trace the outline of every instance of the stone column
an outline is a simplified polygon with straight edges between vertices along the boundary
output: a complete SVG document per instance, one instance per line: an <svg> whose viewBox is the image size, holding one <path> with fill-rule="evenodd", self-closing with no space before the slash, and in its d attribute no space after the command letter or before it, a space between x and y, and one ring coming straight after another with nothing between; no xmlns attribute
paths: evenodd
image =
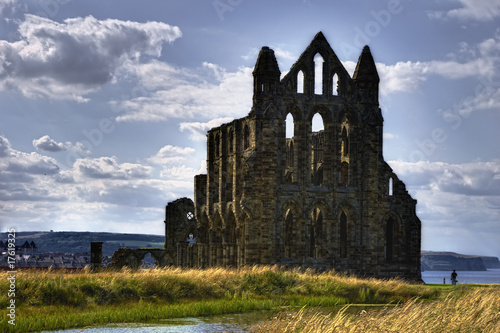
<svg viewBox="0 0 500 333"><path fill-rule="evenodd" d="M90 243L91 247L91 269L94 271L101 269L102 265L102 248L103 242L92 242Z"/></svg>

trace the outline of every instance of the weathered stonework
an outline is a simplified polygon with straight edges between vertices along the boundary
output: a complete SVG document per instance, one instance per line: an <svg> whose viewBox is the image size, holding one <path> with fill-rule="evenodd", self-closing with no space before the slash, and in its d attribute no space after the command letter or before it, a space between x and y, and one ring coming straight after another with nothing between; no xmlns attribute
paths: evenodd
<svg viewBox="0 0 500 333"><path fill-rule="evenodd" d="M163 249L155 248L143 248L133 249L125 248L121 248L114 252L111 262L108 266L108 268L114 268L119 269L123 267L127 267L137 269L142 266L142 261L147 254L151 254L151 256L155 261L156 266L161 267L169 266L173 264L172 258L169 253Z"/></svg>
<svg viewBox="0 0 500 333"><path fill-rule="evenodd" d="M165 249L174 256L178 265L203 267L214 266L238 267L243 265L264 264L323 268L349 272L354 274L387 278L396 276L420 281L420 254L421 224L415 212L416 202L383 158L382 147L383 120L378 101L379 78L370 49L366 45L359 58L355 72L352 79L320 31L287 74L282 78L273 50L267 47L261 48L254 71L254 85L253 106L248 116L212 129L207 133L207 175L195 176L194 203L182 198L167 205ZM322 115L324 130L312 132L312 119L315 114ZM318 53L323 58L322 77L315 78L315 57ZM293 117L294 136L286 139L286 119L290 113ZM322 92L315 92L315 80L322 80ZM196 243L186 241L192 233ZM298 85L299 77L303 77L303 87Z"/></svg>

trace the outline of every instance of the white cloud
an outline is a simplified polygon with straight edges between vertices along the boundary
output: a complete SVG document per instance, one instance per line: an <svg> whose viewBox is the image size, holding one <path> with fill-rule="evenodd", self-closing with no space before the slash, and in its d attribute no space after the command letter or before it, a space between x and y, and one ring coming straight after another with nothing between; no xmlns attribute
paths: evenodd
<svg viewBox="0 0 500 333"><path fill-rule="evenodd" d="M72 230L83 230L102 229L102 224L110 231L124 231L120 223L126 222L129 227L128 232L150 230L157 230L160 234L163 227L163 210L166 203L179 197L192 196L192 178L186 179L189 172L200 171L181 167L167 171L172 179L152 179L153 167L137 163L119 163L115 157L106 157L77 159L72 169L60 170L55 159L35 153L22 152L12 148L8 139L0 135L0 220L15 226L19 229L49 229L62 230L71 225ZM158 157L174 157L176 153L187 157L195 151L191 148L170 147L162 150Z"/></svg>
<svg viewBox="0 0 500 333"><path fill-rule="evenodd" d="M293 61L293 62L297 60L298 58L298 56L294 53L284 49L280 47L277 47L273 48L276 57L281 63L281 61L286 62Z"/></svg>
<svg viewBox="0 0 500 333"><path fill-rule="evenodd" d="M459 79L469 77L477 77L489 75L494 69L494 64L492 60L480 58L463 63L454 61L404 62L399 62L393 65L386 65L382 63L377 63L377 68L380 78L380 91L383 96L398 91L403 91L410 92L419 88L423 82L427 80L430 75L438 75L450 79Z"/></svg>
<svg viewBox="0 0 500 333"><path fill-rule="evenodd" d="M67 19L60 23L33 15L27 14L19 26L20 40L15 42L0 41L0 89L19 89L26 97L40 97L86 101L85 95L114 80L117 70L125 65L138 62L142 54L157 57L161 55L162 43L174 41L182 35L180 29L164 23L156 22L142 23L109 19L100 21L93 17Z"/></svg>
<svg viewBox="0 0 500 333"><path fill-rule="evenodd" d="M173 179L177 180L182 179L192 181L195 176L201 174L206 174L206 160L202 160L200 166L198 169L190 167L184 165L176 166L167 166L163 168L160 175L162 178Z"/></svg>
<svg viewBox="0 0 500 333"><path fill-rule="evenodd" d="M179 147L170 145L166 145L160 149L156 155L148 159L152 163L161 165L170 164L176 164L181 163L191 156L195 154L195 149L188 147Z"/></svg>
<svg viewBox="0 0 500 333"><path fill-rule="evenodd" d="M447 12L448 17L456 18L466 20L490 21L500 16L500 0L458 0L463 7L453 9Z"/></svg>
<svg viewBox="0 0 500 333"><path fill-rule="evenodd" d="M5 7L6 8L16 3L17 0L0 0L0 12L1 14Z"/></svg>
<svg viewBox="0 0 500 333"><path fill-rule="evenodd" d="M386 139L390 140L395 139L399 138L398 137L398 135L390 133L383 133L383 138Z"/></svg>
<svg viewBox="0 0 500 333"><path fill-rule="evenodd" d="M52 152L57 152L62 151L67 149L64 144L63 142L58 143L52 139L48 135L44 135L38 139L33 140L33 147L40 150Z"/></svg>
<svg viewBox="0 0 500 333"><path fill-rule="evenodd" d="M183 165L181 166L177 166L166 168L163 169L161 173L161 177L164 178L183 179L192 181L195 175L201 174L200 173L200 169L197 169L189 167Z"/></svg>
<svg viewBox="0 0 500 333"><path fill-rule="evenodd" d="M192 119L196 118L211 119L219 117L238 116L246 115L250 110L252 99L253 83L252 68L242 67L235 72L227 72L224 68L205 62L202 69L198 72L185 69L175 68L167 64L156 61L150 63L136 66L130 69L140 80L148 93L146 95L119 102L114 100L113 104L122 109L125 113L117 117L117 121L163 121L173 118Z"/></svg>
<svg viewBox="0 0 500 333"><path fill-rule="evenodd" d="M42 200L49 201L60 200L64 195L50 185L61 172L56 160L50 157L44 156L34 152L28 153L19 151L12 148L7 138L0 136L0 200L10 201L13 200L25 200L38 201Z"/></svg>
<svg viewBox="0 0 500 333"><path fill-rule="evenodd" d="M173 199L171 194L178 195L185 194L188 189L192 192L192 182L173 180L143 179L138 179L133 181L110 179L106 179L102 181L93 180L90 184L83 184L76 186L79 199L88 202L97 202L105 204L109 204L132 207L140 207L159 208L164 206L169 200Z"/></svg>
<svg viewBox="0 0 500 333"><path fill-rule="evenodd" d="M152 169L151 167L138 164L128 163L119 164L115 157L101 157L93 159L89 158L79 159L74 163L74 167L78 174L84 177L102 179L106 178L115 179L147 178L151 176Z"/></svg>
<svg viewBox="0 0 500 333"><path fill-rule="evenodd" d="M219 126L225 123L231 122L234 118L228 117L213 119L207 122L184 122L180 123L180 131L186 130L191 132L190 139L194 141L205 141L207 132L211 129Z"/></svg>
<svg viewBox="0 0 500 333"><path fill-rule="evenodd" d="M0 135L0 157L4 157L9 156L12 149L11 150L11 146L9 140L3 136Z"/></svg>
<svg viewBox="0 0 500 333"><path fill-rule="evenodd" d="M471 196L500 196L500 160L489 162L480 162L461 164L450 164L442 162L422 162L411 163L398 160L389 162L395 173L410 184L422 187L426 189L433 189L442 192L446 192Z"/></svg>
<svg viewBox="0 0 500 333"><path fill-rule="evenodd" d="M33 143L33 147L39 150L51 152L58 152L68 150L72 150L81 155L87 155L91 153L83 143L77 142L74 144L70 142L62 143L64 142L57 142L48 135L44 135L38 139L35 139L31 142Z"/></svg>
<svg viewBox="0 0 500 333"><path fill-rule="evenodd" d="M293 64L298 58L298 55L294 52L290 51L279 46L274 46L276 47L271 46L272 51L273 50L279 64L280 70L284 70L286 69L281 67L289 64ZM242 56L242 60L256 62L260 50L256 48L252 48L246 55Z"/></svg>
<svg viewBox="0 0 500 333"><path fill-rule="evenodd" d="M60 169L58 165L56 160L50 157L44 156L34 152L28 153L17 151L13 151L12 155L7 161L7 163L3 163L6 171L20 173L20 172L29 174L40 175L50 175L57 174ZM0 168L2 167L2 163L0 160Z"/></svg>
<svg viewBox="0 0 500 333"><path fill-rule="evenodd" d="M473 254L499 255L500 251L500 244L498 238L500 229L500 159L490 162L480 162L460 164L452 164L440 162L422 162L412 163L400 161L390 161L389 163L399 178L405 182L408 190L417 201L417 214L422 222L422 248L429 250L445 250Z"/></svg>

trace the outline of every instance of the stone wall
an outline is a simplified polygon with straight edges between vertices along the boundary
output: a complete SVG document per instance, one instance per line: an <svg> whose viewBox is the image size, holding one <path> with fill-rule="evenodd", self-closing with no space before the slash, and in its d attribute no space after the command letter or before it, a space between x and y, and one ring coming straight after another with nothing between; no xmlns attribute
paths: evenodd
<svg viewBox="0 0 500 333"><path fill-rule="evenodd" d="M282 80L274 52L266 46L260 51L254 71L254 87L253 106L248 116L212 129L207 133L207 175L195 176L195 200L193 206L184 199L169 204L167 208L165 249L174 255L190 256L177 261L183 265L210 266L235 266L259 264L274 264L339 270L361 275L384 277L396 276L416 280L420 280L420 244L421 224L415 212L416 201L411 198L404 185L383 158L382 151L383 117L378 102L379 77L369 47L364 47L352 79L322 34L318 34ZM175 245L185 241L187 230L194 235L196 243L189 244L197 250L178 252ZM323 129L317 132L312 131L312 119L317 113L322 117ZM286 121L288 114L293 117L294 137L286 138ZM319 54L322 58L322 77L315 78L315 61ZM186 220L183 214L193 208L196 224Z"/></svg>

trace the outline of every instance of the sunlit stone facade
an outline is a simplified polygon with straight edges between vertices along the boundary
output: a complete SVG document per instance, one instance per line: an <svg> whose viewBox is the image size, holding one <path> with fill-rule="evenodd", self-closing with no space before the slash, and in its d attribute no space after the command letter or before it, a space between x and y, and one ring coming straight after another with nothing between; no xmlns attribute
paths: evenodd
<svg viewBox="0 0 500 333"><path fill-rule="evenodd" d="M420 258L421 224L415 212L416 202L408 193L403 183L384 160L382 152L383 117L378 102L379 78L370 49L366 46L361 53L353 77L349 75L321 32L316 36L283 79L273 51L266 46L261 49L254 69L253 106L247 116L210 130L207 135L207 174L195 176L194 202L185 197L167 206L165 247L175 264L183 266L238 266L260 264L275 264L291 267L301 266L350 272L354 274L386 278L396 276L412 280L420 280ZM317 113L324 124L321 130L313 132L312 119ZM287 136L287 118L293 133Z"/></svg>

